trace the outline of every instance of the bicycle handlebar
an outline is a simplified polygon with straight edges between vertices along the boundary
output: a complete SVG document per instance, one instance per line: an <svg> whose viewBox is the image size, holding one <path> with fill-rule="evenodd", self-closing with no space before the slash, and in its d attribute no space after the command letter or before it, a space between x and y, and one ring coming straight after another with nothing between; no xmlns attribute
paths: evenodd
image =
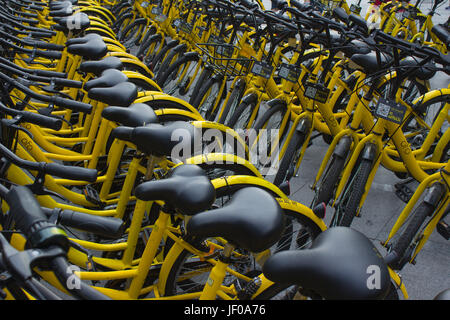
<svg viewBox="0 0 450 320"><path fill-rule="evenodd" d="M22 282L28 284L27 288L36 289L37 292L30 292L40 297L53 297L46 291L40 292L39 287L33 285L31 268L33 264L38 264L41 259L45 261L44 268L54 272L55 275L63 287L74 296L81 299L92 300L110 300L110 298L84 283L78 277L77 286L67 286L72 282L74 275L71 266L67 261L66 254L70 244L65 232L54 224L50 223L38 203L34 196L28 188L21 186L17 186L5 193L4 186L1 191L10 208L10 213L16 225L16 229L23 231L26 235L27 239L31 246L31 250L19 251L12 247L0 233L2 266L13 270L13 274L18 278L18 282Z"/></svg>
<svg viewBox="0 0 450 320"><path fill-rule="evenodd" d="M62 119L52 117L43 115L36 113L26 111L22 111L9 108L4 105L0 102L0 112L3 112L9 115L14 117L19 116L22 121L31 123L48 128L55 130L60 130L63 122Z"/></svg>
<svg viewBox="0 0 450 320"><path fill-rule="evenodd" d="M70 166L54 163L40 162L36 162L25 160L20 158L14 153L0 143L0 153L10 161L14 164L21 168L29 170L36 171L46 174L57 176L63 178L82 181L95 182L97 178L97 170L74 166Z"/></svg>

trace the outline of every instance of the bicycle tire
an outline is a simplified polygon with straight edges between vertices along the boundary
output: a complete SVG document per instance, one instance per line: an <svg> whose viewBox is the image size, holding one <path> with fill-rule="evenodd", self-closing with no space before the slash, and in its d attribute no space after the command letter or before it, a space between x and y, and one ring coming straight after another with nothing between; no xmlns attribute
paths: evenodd
<svg viewBox="0 0 450 320"><path fill-rule="evenodd" d="M233 114L231 116L228 122L225 123L225 125L235 130L238 129L247 129L249 121L254 110L256 106L256 102L249 102L251 103L242 102L235 110Z"/></svg>
<svg viewBox="0 0 450 320"><path fill-rule="evenodd" d="M411 258L407 256L408 250L417 234L428 216L431 215L435 208L430 204L425 202L421 202L415 209L412 213L412 217L405 229L398 238L392 245L391 251L396 253L398 259L394 262L390 264L390 267L396 270L401 270L408 261Z"/></svg>
<svg viewBox="0 0 450 320"><path fill-rule="evenodd" d="M372 161L365 159L361 159L357 169L355 175L350 176L349 180L350 180L346 187L343 191L343 195L348 194L348 199L344 196L337 208L335 214L342 211L342 217L340 217L335 225L339 226L343 226L350 227L351 224L356 214L365 190L366 183L370 174L372 166Z"/></svg>
<svg viewBox="0 0 450 320"><path fill-rule="evenodd" d="M293 177L296 165L301 155L300 154L306 140L306 136L303 132L295 131L289 143L285 153L280 162L279 168L276 174L273 182L276 186L280 186L284 182L289 180Z"/></svg>
<svg viewBox="0 0 450 320"><path fill-rule="evenodd" d="M160 84L160 79L166 70L168 70L171 64L172 64L181 57L181 55L186 51L182 50L177 50L171 49L168 53L166 57L160 62L160 65L158 70L154 71L155 77L155 81Z"/></svg>
<svg viewBox="0 0 450 320"><path fill-rule="evenodd" d="M227 124L231 118L235 111L239 105L244 93L245 89L245 85L246 85L244 81L243 81L239 83L232 89L226 105L225 106L220 119L218 119L218 122L223 124Z"/></svg>
<svg viewBox="0 0 450 320"><path fill-rule="evenodd" d="M178 76L181 69L182 73L186 68L189 68L191 63L200 61L198 56L182 56L167 69L158 80L158 84L165 93L172 95L178 90L179 91L183 85L186 79L178 79L177 75ZM186 72L185 77L188 77L187 81L189 82L189 72ZM167 81L174 81L175 83L171 86L169 86L170 82Z"/></svg>
<svg viewBox="0 0 450 320"><path fill-rule="evenodd" d="M211 77L205 83L200 90L194 101L192 105L196 108L204 119L209 121L213 121L217 110L213 110L213 109L217 102L217 99L222 99L218 95L220 91L222 84L223 79L219 78ZM214 94L217 90L217 95Z"/></svg>
<svg viewBox="0 0 450 320"><path fill-rule="evenodd" d="M140 60L144 60L144 59L147 55L148 51L151 47L152 42L160 41L161 43L162 37L160 34L159 37L151 38L152 36L156 34L156 28L152 26L147 30L147 31L142 41L136 54L136 55Z"/></svg>
<svg viewBox="0 0 450 320"><path fill-rule="evenodd" d="M321 203L328 204L333 197L334 193L343 169L345 164L345 159L336 154L333 154L330 163L325 172L316 190L314 198L310 208L312 208Z"/></svg>

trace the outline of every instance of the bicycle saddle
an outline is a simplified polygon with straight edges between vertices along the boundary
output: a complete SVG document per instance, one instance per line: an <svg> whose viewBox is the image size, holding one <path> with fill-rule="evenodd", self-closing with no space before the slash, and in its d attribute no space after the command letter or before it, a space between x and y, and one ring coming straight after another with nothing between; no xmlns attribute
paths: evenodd
<svg viewBox="0 0 450 320"><path fill-rule="evenodd" d="M390 287L390 278L387 266L381 255L370 240L360 232L350 228L342 227L333 227L321 233L314 241L310 249L282 251L273 255L267 259L263 267L263 273L269 280L282 284L296 284L304 288L312 290L326 299L381 299L385 297Z"/></svg>
<svg viewBox="0 0 450 320"><path fill-rule="evenodd" d="M168 157L172 156L182 158L189 156L194 152L194 145L196 130L192 124L182 121L176 121L167 125L155 124L135 128L125 127L118 127L112 130L113 137L133 143L138 150L146 154L161 157L165 156ZM187 149L189 154L179 154ZM177 153L172 155L172 152Z"/></svg>
<svg viewBox="0 0 450 320"><path fill-rule="evenodd" d="M95 78L88 81L84 84L84 88L87 92L94 88L105 88L112 87L120 83L128 81L128 77L122 72L118 70L114 69L108 69L104 71L103 71L100 77Z"/></svg>
<svg viewBox="0 0 450 320"><path fill-rule="evenodd" d="M344 46L340 49L345 55L347 57L351 57L356 54L367 54L371 52L371 50L364 42L357 40L351 40L348 45Z"/></svg>
<svg viewBox="0 0 450 320"><path fill-rule="evenodd" d="M186 226L187 235L200 238L213 237L222 237L231 243L251 252L260 252L269 248L279 240L284 230L284 217L282 209L272 195L266 191L255 187L247 187L237 191L226 205L218 209L202 212L195 215L191 218Z"/></svg>
<svg viewBox="0 0 450 320"><path fill-rule="evenodd" d="M49 9L50 9L49 14L52 17L63 17L72 15L73 11L72 4L70 1L65 1L61 2L58 2L52 5Z"/></svg>
<svg viewBox="0 0 450 320"><path fill-rule="evenodd" d="M107 47L100 35L92 33L93 34L88 34L83 37L79 38L74 38L70 39L66 42L67 50L69 53L81 56L86 59L97 60L103 57L107 54Z"/></svg>
<svg viewBox="0 0 450 320"><path fill-rule="evenodd" d="M151 123L158 123L158 119L157 116L153 110L149 105L142 103L135 103L127 107L110 106L106 108L102 111L102 115L105 119L119 123L124 126L131 127L137 127L144 126Z"/></svg>
<svg viewBox="0 0 450 320"><path fill-rule="evenodd" d="M74 31L78 32L82 31L86 29L90 26L90 20L88 15L82 12L78 12L78 13L65 17L60 18L56 18L52 19L57 23L53 26L55 30L62 31L66 33L70 31Z"/></svg>
<svg viewBox="0 0 450 320"><path fill-rule="evenodd" d="M130 106L137 97L137 87L133 83L127 82L122 82L110 87L97 87L93 88L88 91L88 97L95 100L102 102L108 105L113 105L125 107Z"/></svg>
<svg viewBox="0 0 450 320"><path fill-rule="evenodd" d="M417 68L418 64L423 60L418 58L409 56L402 60L399 64L401 68L405 72L410 72L412 68L413 69L413 73L411 75L421 80L428 80L432 78L436 74L436 70L433 68L435 67L433 62L428 62L424 65Z"/></svg>
<svg viewBox="0 0 450 320"><path fill-rule="evenodd" d="M79 70L82 72L96 74L94 75L99 76L103 73L102 72L108 69L112 69L121 70L123 69L123 65L120 59L114 56L110 56L103 59L96 61L85 61L80 64Z"/></svg>
<svg viewBox="0 0 450 320"><path fill-rule="evenodd" d="M376 53L373 51L367 54L355 54L350 57L350 60L360 68L366 74L372 74L378 71L382 70L389 60L386 54L380 53L380 64L378 61Z"/></svg>
<svg viewBox="0 0 450 320"><path fill-rule="evenodd" d="M209 209L215 201L215 190L212 184L203 169L195 165L185 164L176 167L171 170L166 178L159 180L155 180L142 183L137 186L135 190L135 194L138 199L146 201L161 200L183 215L192 215Z"/></svg>

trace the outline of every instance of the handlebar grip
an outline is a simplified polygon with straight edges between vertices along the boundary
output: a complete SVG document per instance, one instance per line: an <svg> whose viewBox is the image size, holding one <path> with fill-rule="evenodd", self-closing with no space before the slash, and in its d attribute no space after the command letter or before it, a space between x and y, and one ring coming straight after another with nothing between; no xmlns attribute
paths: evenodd
<svg viewBox="0 0 450 320"><path fill-rule="evenodd" d="M38 202L31 191L27 187L21 186L14 186L6 195L6 200L9 206L11 215L16 225L16 229L23 231L26 235L28 241L33 248L43 248L52 245L56 245L66 249L68 248L68 238L64 231L48 221Z"/></svg>
<svg viewBox="0 0 450 320"><path fill-rule="evenodd" d="M68 166L55 163L45 163L43 169L47 174L56 176L62 178L73 180L86 181L91 182L95 182L97 179L97 170L74 166Z"/></svg>
<svg viewBox="0 0 450 320"><path fill-rule="evenodd" d="M59 59L62 57L62 53L57 51L51 51L35 50L36 55L40 57L46 58L54 60Z"/></svg>
<svg viewBox="0 0 450 320"><path fill-rule="evenodd" d="M116 239L120 237L123 233L125 229L125 225L123 220L117 218L109 217L97 216L85 213L78 212L70 210L64 210L60 212L58 222L59 223L64 226L70 227L87 232L88 232L111 239Z"/></svg>
<svg viewBox="0 0 450 320"><path fill-rule="evenodd" d="M52 43L50 43L42 41L37 41L37 40L33 42L38 48L43 49L57 51L63 51L65 47L64 46Z"/></svg>
<svg viewBox="0 0 450 320"><path fill-rule="evenodd" d="M92 105L73 100L58 97L54 97L54 103L58 106L65 108L70 109L77 112L81 112L89 114L91 113L93 108Z"/></svg>
<svg viewBox="0 0 450 320"><path fill-rule="evenodd" d="M57 131L61 129L63 123L62 119L52 117L43 115L36 113L23 111L21 114L23 121L35 124L44 127L52 129Z"/></svg>
<svg viewBox="0 0 450 320"><path fill-rule="evenodd" d="M83 84L81 81L72 80L68 79L57 78L53 78L51 79L56 85L64 87L75 88L79 89L82 88Z"/></svg>

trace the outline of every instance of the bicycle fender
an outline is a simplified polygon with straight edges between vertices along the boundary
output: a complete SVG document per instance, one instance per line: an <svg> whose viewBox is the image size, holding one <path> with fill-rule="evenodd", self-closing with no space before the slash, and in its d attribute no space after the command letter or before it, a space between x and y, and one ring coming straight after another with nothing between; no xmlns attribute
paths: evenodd
<svg viewBox="0 0 450 320"><path fill-rule="evenodd" d="M167 43L167 47L170 48L172 48L178 45L179 44L179 40L175 40L177 39L173 40L172 40Z"/></svg>
<svg viewBox="0 0 450 320"><path fill-rule="evenodd" d="M185 57L189 60L199 60L199 54L196 52L186 52L182 55Z"/></svg>
<svg viewBox="0 0 450 320"><path fill-rule="evenodd" d="M375 159L377 151L375 145L371 143L367 144L366 145L362 151L361 155L362 159L366 159L367 160L372 161Z"/></svg>
<svg viewBox="0 0 450 320"><path fill-rule="evenodd" d="M343 136L339 141L333 153L342 158L346 158L350 149L352 141L351 137L349 136Z"/></svg>
<svg viewBox="0 0 450 320"><path fill-rule="evenodd" d="M173 52L177 52L179 53L185 51L187 48L186 44L182 43L183 44L179 44L172 48L174 49L171 49L175 51Z"/></svg>
<svg viewBox="0 0 450 320"><path fill-rule="evenodd" d="M424 198L424 202L429 204L435 208L436 208L443 195L445 191L445 187L440 183L436 181L429 189Z"/></svg>
<svg viewBox="0 0 450 320"><path fill-rule="evenodd" d="M285 102L284 100L275 98L276 99L269 100L267 103L267 104L269 107L273 107L278 104L282 104L284 107L288 107L287 106L286 100Z"/></svg>
<svg viewBox="0 0 450 320"><path fill-rule="evenodd" d="M306 135L309 131L311 129L312 123L310 118L308 117L303 117L298 123L296 127L296 131Z"/></svg>
<svg viewBox="0 0 450 320"><path fill-rule="evenodd" d="M243 97L241 101L246 104L256 103L255 102L257 101L258 97L259 96L255 93L250 93Z"/></svg>

